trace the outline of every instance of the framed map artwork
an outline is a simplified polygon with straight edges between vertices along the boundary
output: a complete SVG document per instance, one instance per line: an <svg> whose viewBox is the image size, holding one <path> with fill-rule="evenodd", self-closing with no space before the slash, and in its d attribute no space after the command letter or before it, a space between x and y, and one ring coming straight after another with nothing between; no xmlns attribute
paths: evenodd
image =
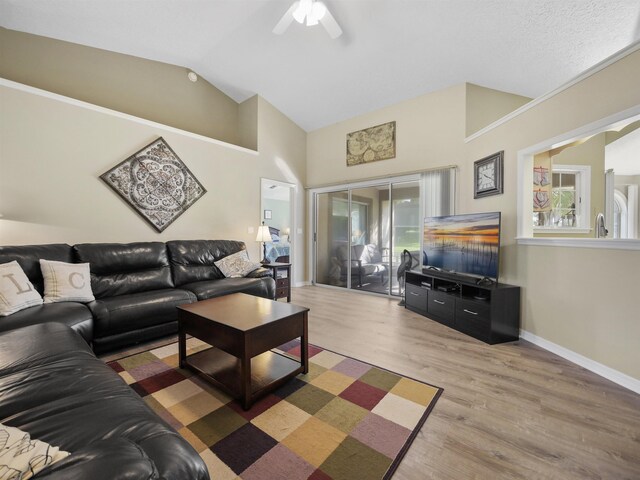
<svg viewBox="0 0 640 480"><path fill-rule="evenodd" d="M396 121L390 122L347 134L347 166L351 166L388 159L395 158L396 152Z"/></svg>
<svg viewBox="0 0 640 480"><path fill-rule="evenodd" d="M160 233L164 230L206 193L205 189L182 161L162 138L162 136L100 176L103 181L111 188L141 216Z"/></svg>

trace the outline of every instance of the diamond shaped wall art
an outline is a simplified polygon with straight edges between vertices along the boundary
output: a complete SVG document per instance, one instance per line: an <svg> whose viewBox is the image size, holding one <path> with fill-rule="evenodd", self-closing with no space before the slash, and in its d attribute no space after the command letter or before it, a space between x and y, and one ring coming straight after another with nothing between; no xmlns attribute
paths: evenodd
<svg viewBox="0 0 640 480"><path fill-rule="evenodd" d="M103 181L117 193L138 213L160 233L164 230L201 197L206 193L205 189L182 161L169 146L161 136L156 140L100 176Z"/></svg>

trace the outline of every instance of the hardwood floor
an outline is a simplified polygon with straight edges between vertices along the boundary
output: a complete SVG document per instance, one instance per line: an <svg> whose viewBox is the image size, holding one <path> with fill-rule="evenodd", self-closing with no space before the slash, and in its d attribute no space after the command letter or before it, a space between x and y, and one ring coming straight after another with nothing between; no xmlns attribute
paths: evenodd
<svg viewBox="0 0 640 480"><path fill-rule="evenodd" d="M468 479L640 479L640 396L536 346L525 341L490 346L398 306L396 300L320 287L292 288L292 302L310 308L309 327L309 342L444 388L443 394L394 475L394 480L417 479L459 480Z"/></svg>
<svg viewBox="0 0 640 480"><path fill-rule="evenodd" d="M395 473L392 480L484 480L511 479L606 480L640 480L640 396L566 360L523 340L507 344L490 346L399 306L396 299L320 287L292 288L292 303L309 307L309 342L443 388L444 392ZM113 352L100 358L106 361L141 352L176 340L175 336Z"/></svg>

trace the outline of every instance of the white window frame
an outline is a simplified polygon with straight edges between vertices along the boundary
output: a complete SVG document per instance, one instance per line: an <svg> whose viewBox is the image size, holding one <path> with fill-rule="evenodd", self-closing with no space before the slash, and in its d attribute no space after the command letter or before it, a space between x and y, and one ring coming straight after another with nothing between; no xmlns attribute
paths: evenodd
<svg viewBox="0 0 640 480"><path fill-rule="evenodd" d="M568 173L575 174L576 178L576 183L575 188L577 200L575 212L576 216L575 227L565 226L560 227L548 226L539 227L534 225L533 229L534 233L583 233L587 234L591 232L590 217L591 179L591 167L587 165L559 165L553 164L551 173Z"/></svg>
<svg viewBox="0 0 640 480"><path fill-rule="evenodd" d="M518 151L517 156L517 229L516 240L518 245L583 248L593 248L640 251L640 239L622 239L571 237L534 237L532 212L533 206L533 161L535 155L573 142L587 136L594 135L613 128L622 127L627 124L630 118L640 115L640 103L638 105L583 126L571 131L546 140Z"/></svg>
<svg viewBox="0 0 640 480"><path fill-rule="evenodd" d="M628 238L628 204L626 196L618 189L614 189L614 204L618 206L620 210L620 230L619 237L615 237L615 231L611 233L613 233L613 238L622 238L620 239ZM615 220L613 223L615 224Z"/></svg>

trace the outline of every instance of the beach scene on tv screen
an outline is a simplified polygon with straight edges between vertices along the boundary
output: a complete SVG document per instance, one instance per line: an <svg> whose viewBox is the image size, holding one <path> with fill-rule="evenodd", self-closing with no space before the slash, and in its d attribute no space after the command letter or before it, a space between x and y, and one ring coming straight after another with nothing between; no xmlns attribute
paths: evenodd
<svg viewBox="0 0 640 480"><path fill-rule="evenodd" d="M484 277L497 278L500 235L500 216L498 212L488 213L434 217L426 218L424 226L424 242L425 264L447 271L476 275Z"/></svg>

